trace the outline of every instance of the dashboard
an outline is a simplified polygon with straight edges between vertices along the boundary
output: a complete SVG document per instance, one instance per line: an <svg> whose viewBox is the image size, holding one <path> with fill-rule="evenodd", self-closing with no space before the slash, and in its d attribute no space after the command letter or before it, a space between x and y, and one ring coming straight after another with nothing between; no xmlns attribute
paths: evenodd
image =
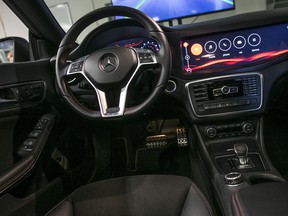
<svg viewBox="0 0 288 216"><path fill-rule="evenodd" d="M174 27L162 27L171 47L172 59L172 66L169 84L166 93L185 106L186 110L193 121L202 121L208 118L218 119L245 115L250 114L260 114L264 112L269 99L270 92L280 78L287 72L288 64L288 25L287 10L281 10L274 13L268 11L235 16L228 19L223 19ZM89 54L96 50L108 47L130 47L150 50L156 53L161 51L161 45L149 35L143 26L130 20L117 20L107 24L93 33L86 41L84 55ZM137 92L134 97L140 97Z"/></svg>
<svg viewBox="0 0 288 216"><path fill-rule="evenodd" d="M164 115L181 116L193 125L195 142L201 142L201 146L205 144L210 149L210 144L216 144L212 146L219 151L223 148L227 154L230 144L238 141L245 143L247 139L261 140L263 119L261 117L272 109L282 105L283 101L287 101L288 90L288 9L274 12L269 11L240 15L228 18L199 23L194 23L177 27L162 27L171 47L172 61L171 72L166 90L165 96L159 100L160 106L155 107L157 117ZM86 47L93 47L93 42L99 49L107 47L130 47L146 49L161 53L161 46L135 24L131 23L124 28L116 22L111 23L112 27L107 30L98 33L95 38L89 39L90 43ZM152 80L137 83L137 87L146 91ZM130 89L137 99L141 98L138 88ZM150 71L140 74L144 76L159 75Z"/></svg>

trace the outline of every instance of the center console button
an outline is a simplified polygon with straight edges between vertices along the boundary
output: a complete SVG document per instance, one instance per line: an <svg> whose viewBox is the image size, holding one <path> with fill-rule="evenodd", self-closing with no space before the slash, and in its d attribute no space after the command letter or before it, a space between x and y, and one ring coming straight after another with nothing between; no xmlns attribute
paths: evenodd
<svg viewBox="0 0 288 216"><path fill-rule="evenodd" d="M253 132L253 125L251 123L247 122L248 123L244 123L242 126L242 129L244 133L248 134Z"/></svg>
<svg viewBox="0 0 288 216"><path fill-rule="evenodd" d="M204 106L203 104L204 110L207 110L211 109L209 104L205 104Z"/></svg>
<svg viewBox="0 0 288 216"><path fill-rule="evenodd" d="M210 108L213 109L217 108L216 107L216 104L210 104Z"/></svg>
<svg viewBox="0 0 288 216"><path fill-rule="evenodd" d="M214 138L217 134L217 130L213 127L207 127L205 132L208 137L210 138Z"/></svg>
<svg viewBox="0 0 288 216"><path fill-rule="evenodd" d="M224 94L229 94L230 92L230 87L226 86L224 86L221 88L221 92Z"/></svg>
<svg viewBox="0 0 288 216"><path fill-rule="evenodd" d="M238 87L237 86L234 86L230 87L230 92L233 93L237 93L238 91Z"/></svg>

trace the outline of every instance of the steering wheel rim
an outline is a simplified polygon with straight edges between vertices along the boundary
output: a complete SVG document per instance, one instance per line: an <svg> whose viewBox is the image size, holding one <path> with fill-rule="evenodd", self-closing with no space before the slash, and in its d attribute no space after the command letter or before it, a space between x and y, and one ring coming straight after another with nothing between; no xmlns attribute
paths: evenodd
<svg viewBox="0 0 288 216"><path fill-rule="evenodd" d="M171 67L171 53L168 41L164 33L158 24L152 19L143 13L135 9L121 6L112 6L108 7L102 8L93 11L84 16L80 19L71 27L62 40L57 53L56 60L56 78L59 89L62 96L65 100L76 112L85 117L92 119L128 117L132 117L144 112L148 108L155 102L157 101L165 89L166 84L168 80ZM86 58L85 57L81 64L81 60L75 63L83 65L81 71L71 72L71 68L75 62L72 63L68 61L69 54L75 49L75 42L77 38L84 29L94 22L100 19L111 16L123 16L132 18L142 24L151 36L157 40L160 46L159 52L155 53L148 50L142 50L123 48L117 56L117 51L112 49L96 51L97 53ZM121 59L122 53L127 53L127 57L134 59L131 64L134 63L129 70L134 72L125 72L119 63L117 66L117 73L123 73L122 79L128 80L125 86L121 90L118 109L111 109L107 106L107 102L105 97L105 93L101 88L107 83L99 83L99 75L108 77L109 74L102 73L104 66L100 67L100 61L104 61L105 57L105 52L116 56L116 61L129 62L124 59ZM160 66L160 75L157 83L151 94L139 105L129 108L125 107L128 88L130 83L143 65L148 66L152 66L156 64ZM91 110L81 105L70 90L65 81L65 77L75 72L82 74L88 82L92 85L96 92L100 108L100 111ZM97 77L92 70L91 72L90 66L95 59L101 71L97 68ZM150 62L144 62L143 56L148 55ZM108 55L108 63L111 63ZM135 65L135 57L136 59L137 65Z"/></svg>

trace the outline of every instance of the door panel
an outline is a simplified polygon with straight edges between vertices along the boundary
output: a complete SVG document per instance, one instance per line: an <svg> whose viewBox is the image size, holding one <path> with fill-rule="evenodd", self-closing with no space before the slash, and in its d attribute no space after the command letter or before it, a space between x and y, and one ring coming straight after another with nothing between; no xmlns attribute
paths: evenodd
<svg viewBox="0 0 288 216"><path fill-rule="evenodd" d="M58 101L54 89L54 75L49 59L41 61L9 64L0 64L0 154L0 195L4 195L20 183L31 175L33 170L36 166L54 123L55 116L49 113L52 101Z"/></svg>

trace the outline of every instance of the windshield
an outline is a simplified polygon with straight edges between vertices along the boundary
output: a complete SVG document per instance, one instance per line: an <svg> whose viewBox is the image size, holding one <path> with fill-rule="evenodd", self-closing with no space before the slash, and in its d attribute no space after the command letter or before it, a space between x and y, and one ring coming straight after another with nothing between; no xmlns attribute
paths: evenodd
<svg viewBox="0 0 288 216"><path fill-rule="evenodd" d="M84 0L78 1L72 0L68 0L64 3L56 0L45 0L47 5L63 29L66 31L80 18L89 12L98 8L114 5L121 5L133 7L146 13L161 25L166 26L194 23L232 16L238 14L262 10L266 10L270 6L272 9L273 5L267 5L267 0L192 0L156 0L158 1L150 0ZM94 24L94 28L112 19L118 19L121 17L111 17L110 19L102 20Z"/></svg>

